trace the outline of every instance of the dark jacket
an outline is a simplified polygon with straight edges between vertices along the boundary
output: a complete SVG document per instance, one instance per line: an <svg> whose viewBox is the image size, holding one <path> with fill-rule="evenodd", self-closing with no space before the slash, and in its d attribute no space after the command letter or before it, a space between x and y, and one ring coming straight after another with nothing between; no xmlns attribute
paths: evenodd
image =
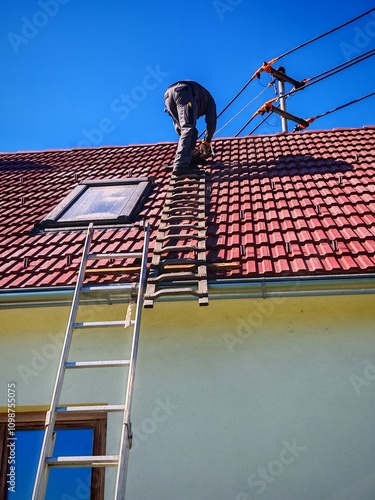
<svg viewBox="0 0 375 500"><path fill-rule="evenodd" d="M198 117L206 116L205 117L206 126L207 130L205 139L210 142L214 134L216 128L217 118L216 104L212 96L207 89L198 83L194 81L188 80L184 80L175 83L169 86L168 89L179 83L185 83L189 85L193 90L193 94L196 100L198 109Z"/></svg>

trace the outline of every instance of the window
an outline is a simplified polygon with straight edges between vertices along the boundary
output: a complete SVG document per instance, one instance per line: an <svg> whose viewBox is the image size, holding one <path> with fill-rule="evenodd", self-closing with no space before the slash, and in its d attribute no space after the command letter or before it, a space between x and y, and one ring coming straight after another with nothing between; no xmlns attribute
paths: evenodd
<svg viewBox="0 0 375 500"><path fill-rule="evenodd" d="M0 500L23 500L31 497L43 436L45 412L18 412L16 416L16 428L15 435L16 439L15 458L15 492L8 489L12 483L8 483L9 475L9 449L6 435L7 415L0 414ZM54 455L105 455L106 443L105 442L107 419L106 415L101 413L93 413L89 415L78 416L74 415L58 415L56 426L56 438ZM59 468L50 470L46 500L85 498L92 500L104 500L104 468L84 468Z"/></svg>
<svg viewBox="0 0 375 500"><path fill-rule="evenodd" d="M97 181L91 180L83 181L50 212L37 226L44 228L87 226L91 222L96 222L101 225L118 224L124 224L132 222L142 207L144 202L152 187L152 181L147 178L114 179Z"/></svg>

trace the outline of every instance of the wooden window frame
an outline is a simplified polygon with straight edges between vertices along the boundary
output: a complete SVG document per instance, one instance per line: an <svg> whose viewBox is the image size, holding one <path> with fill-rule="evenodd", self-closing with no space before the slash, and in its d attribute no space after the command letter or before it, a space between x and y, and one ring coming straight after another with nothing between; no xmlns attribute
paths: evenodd
<svg viewBox="0 0 375 500"><path fill-rule="evenodd" d="M93 455L106 455L107 414L102 412L90 412L92 413L62 414L57 414L56 423L56 429L69 429L92 428L94 432L93 449ZM8 469L7 425L8 414L2 412L0 415L0 500L6 500L7 485L6 476ZM17 412L16 417L15 430L40 430L44 429L46 411L33 411L31 412ZM90 500L104 500L105 469L103 467L99 468L93 466L91 478L91 491Z"/></svg>

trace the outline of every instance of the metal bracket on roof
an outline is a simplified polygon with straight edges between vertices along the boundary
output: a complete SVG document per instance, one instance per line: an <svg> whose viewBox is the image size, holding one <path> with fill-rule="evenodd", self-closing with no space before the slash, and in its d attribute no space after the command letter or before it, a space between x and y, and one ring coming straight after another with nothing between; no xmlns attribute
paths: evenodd
<svg viewBox="0 0 375 500"><path fill-rule="evenodd" d="M266 299L267 298L266 283L264 279L262 279L261 283L262 295L263 299Z"/></svg>
<svg viewBox="0 0 375 500"><path fill-rule="evenodd" d="M279 100L279 96L266 102L253 114L252 118L260 114L261 116L267 112L273 112L279 115L286 120L291 120L299 124L293 130L301 130L307 128L314 119L305 120L295 116L285 110L275 106L273 104L275 101Z"/></svg>
<svg viewBox="0 0 375 500"><path fill-rule="evenodd" d="M302 88L303 87L304 87L307 82L307 80L301 80L299 81L294 79L285 74L285 69L281 67L277 69L270 67L270 74L278 80L281 81L289 83L294 85L294 89L292 90L297 90Z"/></svg>

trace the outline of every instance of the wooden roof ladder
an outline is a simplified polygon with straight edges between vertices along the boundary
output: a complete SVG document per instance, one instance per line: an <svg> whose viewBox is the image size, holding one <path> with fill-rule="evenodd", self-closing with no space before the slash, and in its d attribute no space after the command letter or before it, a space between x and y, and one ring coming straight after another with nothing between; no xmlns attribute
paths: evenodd
<svg viewBox="0 0 375 500"><path fill-rule="evenodd" d="M206 198L205 175L203 171L200 175L190 175L183 177L172 175L167 193L156 240L145 296L144 307L152 308L156 299L167 296L190 295L198 298L199 305L204 306L208 305L208 294L206 248L206 231L205 212Z"/></svg>
<svg viewBox="0 0 375 500"><path fill-rule="evenodd" d="M130 416L141 319L141 315L146 279L148 247L150 229L148 224L145 225L145 234L142 252L97 254L89 252L94 230L93 224L89 224L80 267L72 303L50 405L45 421L44 434L34 486L32 500L44 500L46 492L50 467L115 467L117 470L115 483L114 500L123 500L125 496L126 481L129 451L132 443L132 436ZM95 293L101 290L107 292L111 290L129 290L129 283L116 283L109 285L84 285L87 260L117 259L142 259L136 299L136 306L133 310L133 316L128 317L123 321L76 322L76 318L82 291L86 294ZM118 443L119 441L118 455L90 456L54 456L55 428L57 413L66 411L73 412L122 412L122 422ZM124 404L110 404L71 406L62 406L60 402L66 370L77 369L104 368L114 368L123 367L127 370L127 380ZM115 328L129 326L133 329L129 359L90 361L68 361L69 353L74 333L77 329L106 328ZM128 311L132 310L129 303ZM82 387L83 394L86 389ZM87 338L89 343L90 334Z"/></svg>

